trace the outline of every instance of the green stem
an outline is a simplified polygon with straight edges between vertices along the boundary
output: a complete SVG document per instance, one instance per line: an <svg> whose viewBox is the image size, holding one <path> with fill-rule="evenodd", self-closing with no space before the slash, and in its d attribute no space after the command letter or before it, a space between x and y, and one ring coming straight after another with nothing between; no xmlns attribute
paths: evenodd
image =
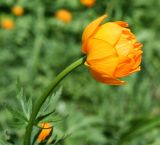
<svg viewBox="0 0 160 145"><path fill-rule="evenodd" d="M79 66L85 62L86 57L83 57L74 62L66 68L60 73L57 76L51 83L41 96L35 103L33 107L32 113L31 114L30 119L26 128L25 136L24 137L24 141L23 145L30 145L31 140L31 136L32 130L34 124L38 113L41 107L47 98L52 92L54 88L58 85L61 80L71 72Z"/></svg>

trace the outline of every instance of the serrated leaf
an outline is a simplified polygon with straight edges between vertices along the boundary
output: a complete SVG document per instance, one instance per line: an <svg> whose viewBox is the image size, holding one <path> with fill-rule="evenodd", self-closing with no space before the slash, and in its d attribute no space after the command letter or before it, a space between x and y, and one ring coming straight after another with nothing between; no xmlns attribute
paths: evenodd
<svg viewBox="0 0 160 145"><path fill-rule="evenodd" d="M25 103L27 102L26 99L25 95L24 97L24 92L22 88L21 88L18 93L16 97L17 97L17 99L20 103L22 110L23 111L25 116L29 116L27 114L26 107Z"/></svg>
<svg viewBox="0 0 160 145"><path fill-rule="evenodd" d="M29 120L30 117L31 112L32 114L32 110L33 104L32 97L29 97L26 103L27 113L27 117ZM28 105L28 109L27 107Z"/></svg>
<svg viewBox="0 0 160 145"><path fill-rule="evenodd" d="M45 118L45 122L51 122L55 124L56 124L56 122L64 121L64 120L69 116L67 115L63 117L57 116L56 116L49 118L49 116L46 120Z"/></svg>
<svg viewBox="0 0 160 145"><path fill-rule="evenodd" d="M24 115L23 113L13 108L9 105L6 105L6 107L12 114L14 118L22 121L27 122L28 120Z"/></svg>
<svg viewBox="0 0 160 145"><path fill-rule="evenodd" d="M36 121L37 123L45 118L46 118L50 115L54 113L55 113L55 108L54 110L46 114L42 115L38 117L37 117Z"/></svg>
<svg viewBox="0 0 160 145"><path fill-rule="evenodd" d="M18 80L17 85L17 93L16 97L17 99L20 104L20 108L21 108L24 114L24 117L25 115L27 119L29 119L32 109L32 98L30 97L27 99L26 95L24 95L24 91L22 87L20 85Z"/></svg>
<svg viewBox="0 0 160 145"><path fill-rule="evenodd" d="M59 89L57 90L59 91L55 91L57 92L53 94L48 97L46 101L43 105L40 111L38 116L42 115L46 112L52 111L50 112L52 112L54 108L55 111L56 105L57 104L62 92L62 88L61 88Z"/></svg>

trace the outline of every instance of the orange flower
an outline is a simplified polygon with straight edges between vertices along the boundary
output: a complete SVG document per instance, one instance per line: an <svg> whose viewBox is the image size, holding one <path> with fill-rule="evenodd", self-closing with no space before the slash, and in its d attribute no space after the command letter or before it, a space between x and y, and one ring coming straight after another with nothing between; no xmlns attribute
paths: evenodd
<svg viewBox="0 0 160 145"><path fill-rule="evenodd" d="M84 5L88 7L91 7L95 4L96 0L80 0L80 2Z"/></svg>
<svg viewBox="0 0 160 145"><path fill-rule="evenodd" d="M56 17L60 20L64 22L69 23L72 19L72 14L68 11L64 9L62 9L56 12Z"/></svg>
<svg viewBox="0 0 160 145"><path fill-rule="evenodd" d="M87 54L87 59L85 63L89 68L91 73L96 80L107 84L114 85L121 85L125 83L124 81L119 80L119 78L124 77L135 72L140 71L140 66L142 54L142 49L141 51L142 44L138 42L136 38L132 32L127 28L125 27L129 27L127 23L122 21L113 22L109 22L104 24L101 24L103 20L108 16L104 15L89 24L84 31L82 37L82 52L86 54Z"/></svg>
<svg viewBox="0 0 160 145"><path fill-rule="evenodd" d="M12 13L17 16L22 16L24 12L24 11L23 7L19 6L14 6L12 9Z"/></svg>
<svg viewBox="0 0 160 145"><path fill-rule="evenodd" d="M50 136L53 130L53 128L51 124L49 123L40 123L39 127L40 126L42 128L38 136L38 139L37 140L39 143L42 142Z"/></svg>
<svg viewBox="0 0 160 145"><path fill-rule="evenodd" d="M7 29L12 29L14 26L14 22L10 19L4 19L3 21L2 19L1 26L2 28Z"/></svg>

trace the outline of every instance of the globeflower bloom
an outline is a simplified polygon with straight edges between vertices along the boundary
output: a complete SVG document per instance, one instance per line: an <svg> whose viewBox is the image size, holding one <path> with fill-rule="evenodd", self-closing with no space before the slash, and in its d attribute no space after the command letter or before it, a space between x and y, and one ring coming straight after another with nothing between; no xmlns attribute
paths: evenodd
<svg viewBox="0 0 160 145"><path fill-rule="evenodd" d="M108 16L104 15L103 15L89 24L84 31L82 37L82 52L86 54L87 58L85 64L89 68L92 75L97 81L107 84L114 85L121 85L125 83L125 82L119 79L120 78L127 76L135 72L140 71L140 67L142 55L142 49L141 51L142 44L138 42L135 36L130 30L127 23L122 21L113 22L109 22L104 24L101 24L103 20Z"/></svg>
<svg viewBox="0 0 160 145"><path fill-rule="evenodd" d="M72 14L68 11L64 9L62 9L56 12L56 18L64 22L69 23L72 19Z"/></svg>
<svg viewBox="0 0 160 145"><path fill-rule="evenodd" d="M81 3L87 7L91 7L95 4L96 0L80 0Z"/></svg>
<svg viewBox="0 0 160 145"><path fill-rule="evenodd" d="M12 13L17 16L22 16L24 12L24 11L23 7L19 6L14 6L12 9Z"/></svg>
<svg viewBox="0 0 160 145"><path fill-rule="evenodd" d="M42 142L48 138L49 138L53 130L53 128L51 124L49 123L41 123L39 126L42 128L38 136L37 140L39 143Z"/></svg>
<svg viewBox="0 0 160 145"><path fill-rule="evenodd" d="M14 23L13 20L12 20L8 18L9 19L6 19L2 20L1 25L2 28L7 29L12 29L14 27Z"/></svg>

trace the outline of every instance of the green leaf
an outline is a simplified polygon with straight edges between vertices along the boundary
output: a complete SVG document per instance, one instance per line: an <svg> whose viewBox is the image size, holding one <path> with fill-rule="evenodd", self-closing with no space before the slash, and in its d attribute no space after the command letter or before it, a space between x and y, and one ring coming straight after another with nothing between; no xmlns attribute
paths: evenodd
<svg viewBox="0 0 160 145"><path fill-rule="evenodd" d="M58 91L55 91L57 92L53 94L48 97L46 101L43 105L38 115L39 116L44 116L44 114L46 114L46 112L50 112L51 113L47 113L47 114L51 115L49 114L53 114L51 112L55 112L55 109L59 99L62 93L62 88L58 89ZM46 117L49 116L47 115L46 115Z"/></svg>
<svg viewBox="0 0 160 145"><path fill-rule="evenodd" d="M40 121L44 119L45 118L46 118L50 115L54 113L55 113L55 108L54 110L46 114L42 115L38 117L37 116L36 123L36 124Z"/></svg>
<svg viewBox="0 0 160 145"><path fill-rule="evenodd" d="M14 118L19 120L23 122L27 122L29 120L25 117L27 116L24 116L23 112L21 112L16 109L15 109L9 105L6 105L6 107L12 114Z"/></svg>
<svg viewBox="0 0 160 145"><path fill-rule="evenodd" d="M24 96L24 91L22 87L20 85L19 81L17 81L17 96L16 97L17 99L20 104L20 108L21 108L23 112L25 117L29 120L30 115L32 110L32 98L31 97L27 98L25 94Z"/></svg>

